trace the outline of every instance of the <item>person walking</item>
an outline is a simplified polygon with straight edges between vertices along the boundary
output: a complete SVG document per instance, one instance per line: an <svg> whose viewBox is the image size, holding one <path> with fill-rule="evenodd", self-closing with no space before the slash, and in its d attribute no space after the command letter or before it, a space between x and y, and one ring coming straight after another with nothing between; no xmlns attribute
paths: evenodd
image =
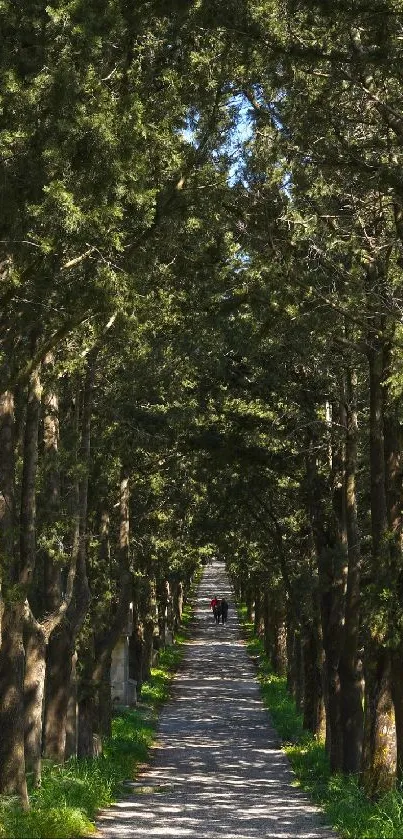
<svg viewBox="0 0 403 839"><path fill-rule="evenodd" d="M212 599L210 605L213 612L215 623L219 623L219 610L220 602L217 597L216 594Z"/></svg>
<svg viewBox="0 0 403 839"><path fill-rule="evenodd" d="M225 598L222 598L221 603L221 614L222 624L226 623L227 621L228 611L229 605Z"/></svg>

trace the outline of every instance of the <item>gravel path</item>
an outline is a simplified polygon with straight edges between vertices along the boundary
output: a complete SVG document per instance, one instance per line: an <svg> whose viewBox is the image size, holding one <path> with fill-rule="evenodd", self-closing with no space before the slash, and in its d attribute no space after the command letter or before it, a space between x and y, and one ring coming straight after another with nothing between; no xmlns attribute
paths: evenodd
<svg viewBox="0 0 403 839"><path fill-rule="evenodd" d="M287 758L280 749L277 735L263 706L253 667L241 638L229 583L224 566L217 562L205 568L199 591L191 639L187 643L183 664L173 686L172 697L161 713L158 739L152 755L151 764L135 783L128 785L130 793L111 808L99 815L98 828L103 839L142 837L190 837L194 839L266 839L295 839L336 839L335 834L325 826L321 814L292 783L293 777ZM225 626L213 624L209 603L213 594L226 596L230 604L228 622Z"/></svg>

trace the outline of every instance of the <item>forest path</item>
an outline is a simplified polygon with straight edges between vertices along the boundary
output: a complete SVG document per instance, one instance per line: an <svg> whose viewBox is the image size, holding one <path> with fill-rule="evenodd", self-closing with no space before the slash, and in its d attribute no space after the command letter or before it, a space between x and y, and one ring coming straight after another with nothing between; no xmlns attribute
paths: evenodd
<svg viewBox="0 0 403 839"><path fill-rule="evenodd" d="M324 825L321 811L309 802L305 795L292 785L293 777L287 758L280 749L278 737L262 702L254 669L242 640L229 581L223 564L216 562L205 568L198 590L195 614L180 671L175 680L171 697L161 713L157 741L153 750L150 765L135 782L129 785L130 793L112 807L100 814L97 826L103 839L142 837L189 837L193 839L258 839L295 839L334 839L335 834ZM213 594L226 597L230 605L228 624L215 626L209 604Z"/></svg>

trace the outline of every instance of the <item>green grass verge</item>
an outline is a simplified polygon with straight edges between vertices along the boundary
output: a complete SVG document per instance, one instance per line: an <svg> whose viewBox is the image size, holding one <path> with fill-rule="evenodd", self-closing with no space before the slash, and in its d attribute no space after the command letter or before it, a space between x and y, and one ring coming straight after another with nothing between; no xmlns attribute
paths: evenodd
<svg viewBox="0 0 403 839"><path fill-rule="evenodd" d="M253 633L253 625L247 622L245 609L241 607L238 612L246 634L248 650L253 657L259 656L258 677L264 702L270 713L296 777L295 784L306 791L314 802L323 808L328 823L345 839L403 839L403 793L399 790L390 791L376 802L369 800L355 778L341 774L331 775L329 763L323 743L316 740L303 728L301 715L296 710L294 700L287 691L286 679L275 675L271 670L261 642Z"/></svg>
<svg viewBox="0 0 403 839"><path fill-rule="evenodd" d="M105 742L102 756L95 760L83 760L71 759L62 766L56 766L45 762L41 789L30 791L31 809L26 813L22 812L17 800L7 797L0 798L0 839L74 839L90 835L94 830L94 820L99 809L109 806L121 793L123 780L135 778L139 765L145 762L154 738L158 709L167 698L174 673L183 655L183 632L174 645L160 652L158 667L153 668L151 681L143 685L139 706L132 710L126 710L114 718L112 726L112 737ZM188 607L184 625L190 618L190 607Z"/></svg>

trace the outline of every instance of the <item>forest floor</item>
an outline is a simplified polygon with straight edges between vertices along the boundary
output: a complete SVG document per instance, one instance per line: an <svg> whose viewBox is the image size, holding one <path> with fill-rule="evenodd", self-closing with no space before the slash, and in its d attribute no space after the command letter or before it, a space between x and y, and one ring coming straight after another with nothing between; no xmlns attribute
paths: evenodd
<svg viewBox="0 0 403 839"><path fill-rule="evenodd" d="M180 668L173 684L171 697L161 712L157 739L152 751L150 764L135 781L126 783L127 794L113 806L101 812L97 824L99 838L110 839L142 836L155 837L189 837L193 839L216 839L217 835L230 839L295 839L335 839L336 834L326 827L323 814L295 785L295 778L262 701L254 667L243 641L228 578L223 564L216 562L206 567L198 589L194 615ZM214 625L209 605L213 594L226 597L230 604L228 624Z"/></svg>

